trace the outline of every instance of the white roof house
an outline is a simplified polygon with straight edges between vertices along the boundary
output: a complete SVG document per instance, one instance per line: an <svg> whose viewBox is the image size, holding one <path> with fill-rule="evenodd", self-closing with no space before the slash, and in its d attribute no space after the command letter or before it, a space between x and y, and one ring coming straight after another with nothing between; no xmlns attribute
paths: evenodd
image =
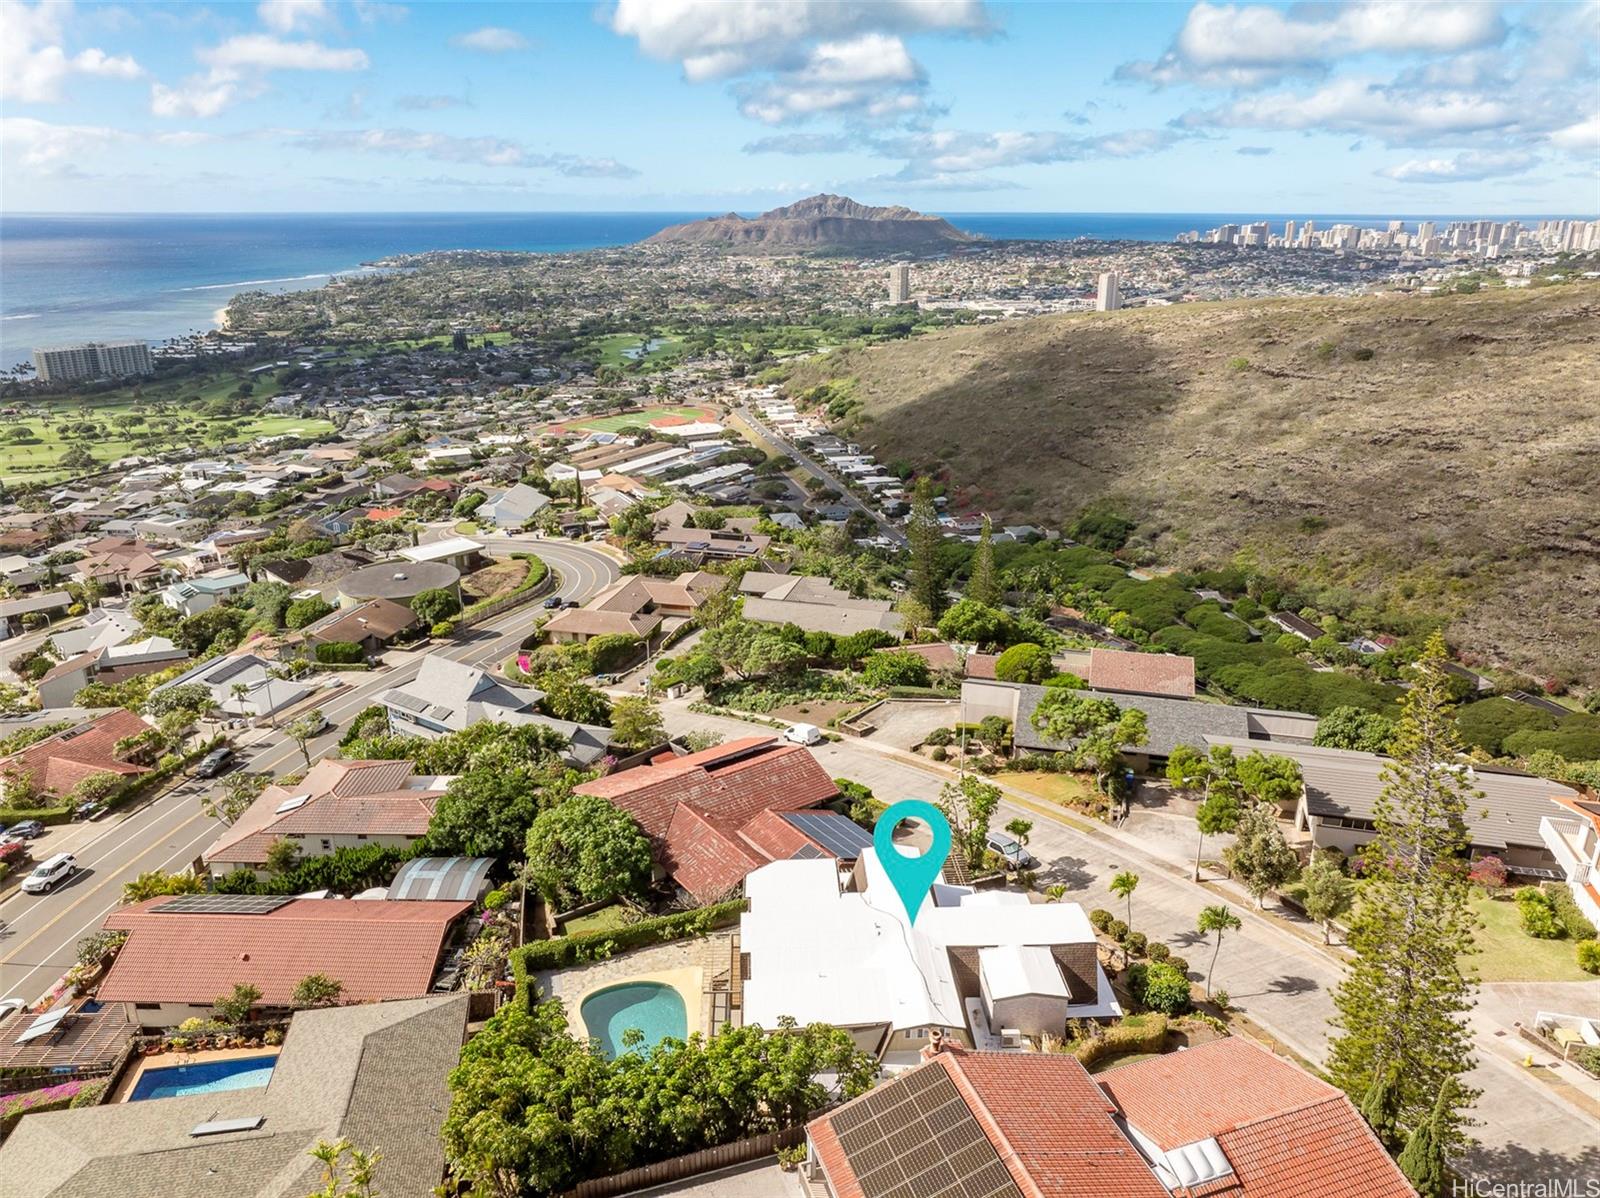
<svg viewBox="0 0 1600 1198"><path fill-rule="evenodd" d="M935 882L912 924L873 850L863 850L856 875L865 879L864 889L853 889L832 859L797 859L774 862L746 875L749 910L741 919L740 943L751 964L743 995L745 1022L773 1028L782 1016L882 1034L872 1042L885 1055L916 1050L913 1041L934 1027L965 1035L977 1046L994 1046L1010 1021L992 1027L982 991L985 984L998 1001L1042 996L1055 1002L1064 1028L1065 1019L1102 1017L1122 1013L1096 957L1094 932L1079 905L1033 903L1017 892L983 892Z"/></svg>

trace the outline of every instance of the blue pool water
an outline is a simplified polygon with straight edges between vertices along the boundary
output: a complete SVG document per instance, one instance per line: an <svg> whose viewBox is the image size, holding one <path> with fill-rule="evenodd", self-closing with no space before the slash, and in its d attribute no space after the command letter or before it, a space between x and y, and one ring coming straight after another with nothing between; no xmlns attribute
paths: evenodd
<svg viewBox="0 0 1600 1198"><path fill-rule="evenodd" d="M181 1096L265 1086L269 1082L277 1057L271 1054L176 1066L146 1068L136 1083L128 1101Z"/></svg>
<svg viewBox="0 0 1600 1198"><path fill-rule="evenodd" d="M620 984L596 992L583 1000L579 1011L588 1033L598 1041L606 1055L613 1057L624 1051L623 1033L637 1027L645 1036L640 1048L649 1050L668 1037L683 1039L687 1036L686 1008L682 997L674 987L656 982L633 982Z"/></svg>

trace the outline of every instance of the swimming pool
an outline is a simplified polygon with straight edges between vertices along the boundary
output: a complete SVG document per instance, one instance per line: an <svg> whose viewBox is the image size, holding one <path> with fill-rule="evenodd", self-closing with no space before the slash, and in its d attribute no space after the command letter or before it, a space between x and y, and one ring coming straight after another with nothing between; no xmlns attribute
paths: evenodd
<svg viewBox="0 0 1600 1198"><path fill-rule="evenodd" d="M277 1058L274 1054L216 1060L187 1065L146 1068L137 1081L127 1101L172 1097L266 1086L270 1078Z"/></svg>
<svg viewBox="0 0 1600 1198"><path fill-rule="evenodd" d="M628 1029L637 1028L644 1034L642 1049L652 1048L668 1037L687 1038L687 1018L684 1000L676 988L660 982L641 981L618 984L595 992L581 1001L580 1012L585 1028L600 1044L607 1055L614 1057L624 1050L623 1035Z"/></svg>

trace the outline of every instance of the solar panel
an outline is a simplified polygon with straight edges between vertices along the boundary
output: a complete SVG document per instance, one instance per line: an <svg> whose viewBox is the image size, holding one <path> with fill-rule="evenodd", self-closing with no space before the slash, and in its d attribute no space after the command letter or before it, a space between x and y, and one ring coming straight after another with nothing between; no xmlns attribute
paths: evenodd
<svg viewBox="0 0 1600 1198"><path fill-rule="evenodd" d="M847 860L857 859L863 849L871 847L873 842L871 835L847 817L829 812L800 811L783 813L783 818L798 830L839 858Z"/></svg>
<svg viewBox="0 0 1600 1198"><path fill-rule="evenodd" d="M937 1068L927 1067L906 1073L833 1117L833 1129L866 1198L927 1198L934 1195L969 1198L1020 1198L1019 1190L947 1073Z"/></svg>
<svg viewBox="0 0 1600 1198"><path fill-rule="evenodd" d="M827 855L813 844L807 843L791 855L791 860L821 859Z"/></svg>
<svg viewBox="0 0 1600 1198"><path fill-rule="evenodd" d="M255 658L243 657L230 660L205 676L205 682L213 685L224 682L249 669L256 664Z"/></svg>
<svg viewBox="0 0 1600 1198"><path fill-rule="evenodd" d="M413 712L420 712L426 709L429 705L427 701L416 696L398 691L394 691L385 696L385 701Z"/></svg>
<svg viewBox="0 0 1600 1198"><path fill-rule="evenodd" d="M152 908L152 913L176 914L201 914L265 915L272 912L293 900L288 896L207 894L196 894L175 897Z"/></svg>
<svg viewBox="0 0 1600 1198"><path fill-rule="evenodd" d="M56 1030L60 1025L72 1012L71 1007L60 1007L39 1016L17 1039L15 1044L23 1044L42 1037Z"/></svg>
<svg viewBox="0 0 1600 1198"><path fill-rule="evenodd" d="M281 815L305 805L312 798L308 793L294 796L280 803L275 809L275 814Z"/></svg>

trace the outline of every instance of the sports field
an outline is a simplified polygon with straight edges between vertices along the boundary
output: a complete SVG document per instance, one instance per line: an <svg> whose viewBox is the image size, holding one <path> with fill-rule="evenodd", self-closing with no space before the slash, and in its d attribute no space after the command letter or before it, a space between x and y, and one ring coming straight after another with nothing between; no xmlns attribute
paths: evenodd
<svg viewBox="0 0 1600 1198"><path fill-rule="evenodd" d="M561 422L562 428L590 432L614 432L623 428L647 425L669 433L673 425L715 420L714 413L704 407L674 406L648 409L643 411L603 417L583 418Z"/></svg>

